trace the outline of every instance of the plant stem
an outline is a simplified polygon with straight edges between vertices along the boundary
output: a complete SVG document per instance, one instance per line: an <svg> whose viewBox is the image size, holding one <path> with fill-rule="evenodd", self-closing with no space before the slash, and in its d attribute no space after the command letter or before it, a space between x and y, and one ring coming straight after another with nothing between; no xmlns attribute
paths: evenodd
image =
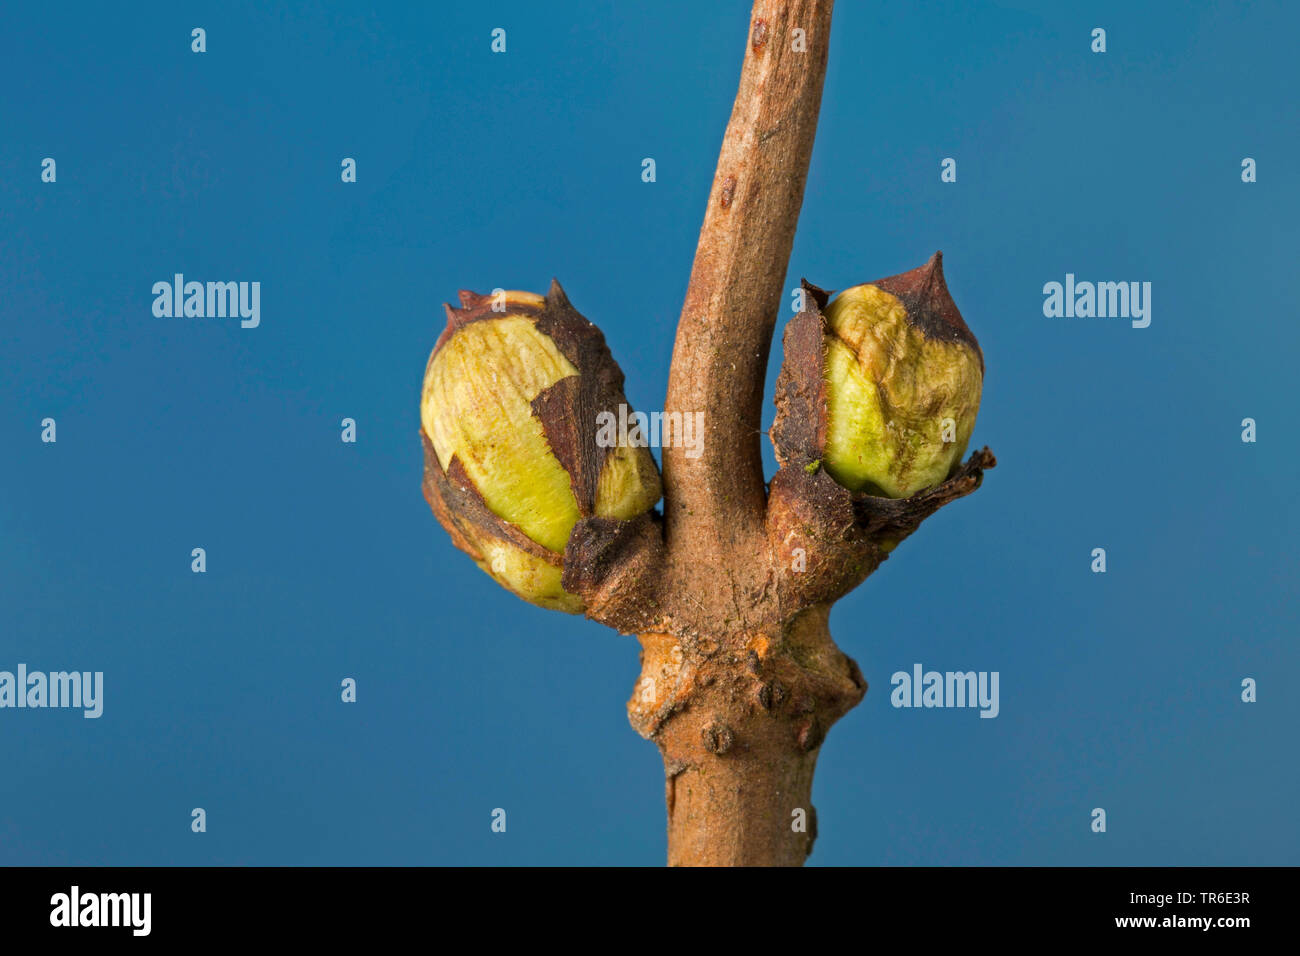
<svg viewBox="0 0 1300 956"><path fill-rule="evenodd" d="M658 744L666 762L670 865L801 865L810 850L816 829L810 796L815 761L824 730L866 692L858 668L835 647L826 628L829 606L784 621L771 580L760 435L766 367L812 151L826 66L833 0L755 0L736 102L725 134L678 328L665 407L667 412L705 413L704 449L693 459L680 447L664 447L665 582L673 635L643 634L642 677L628 709L635 728Z"/></svg>
<svg viewBox="0 0 1300 956"><path fill-rule="evenodd" d="M855 663L836 648L827 628L829 605L819 605L797 616L775 635L729 635L725 641L681 641L666 635L642 634L642 678L628 706L633 726L659 745L665 762L668 818L668 860L670 865L801 865L811 851L816 834L816 816L810 798L815 763L827 728L862 699L867 685Z"/></svg>
<svg viewBox="0 0 1300 956"><path fill-rule="evenodd" d="M701 455L689 459L680 447L664 448L665 512L669 544L688 542L700 568L729 568L736 563L736 550L752 551L753 539L761 535L765 504L760 435L766 368L813 146L827 59L833 0L755 0L736 102L724 137L675 342L666 403L668 412L705 412L705 438Z"/></svg>

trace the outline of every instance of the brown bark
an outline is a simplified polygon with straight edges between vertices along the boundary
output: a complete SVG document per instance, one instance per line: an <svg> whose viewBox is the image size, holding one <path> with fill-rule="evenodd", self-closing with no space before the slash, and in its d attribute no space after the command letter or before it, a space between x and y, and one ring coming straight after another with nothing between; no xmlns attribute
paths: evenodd
<svg viewBox="0 0 1300 956"><path fill-rule="evenodd" d="M828 604L809 609L772 633L730 632L718 640L682 641L672 635L642 634L642 676L628 708L633 727L659 745L665 760L670 865L802 865L816 836L816 816L810 799L814 767L827 727L861 700L867 686L856 664L833 645L827 628Z"/></svg>

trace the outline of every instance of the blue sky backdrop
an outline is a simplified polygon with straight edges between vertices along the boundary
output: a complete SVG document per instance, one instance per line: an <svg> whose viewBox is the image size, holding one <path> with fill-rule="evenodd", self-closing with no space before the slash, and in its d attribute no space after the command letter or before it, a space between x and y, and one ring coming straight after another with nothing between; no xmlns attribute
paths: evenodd
<svg viewBox="0 0 1300 956"><path fill-rule="evenodd" d="M749 4L690 2L323 5L270 11L255 3L8 4L0 15L0 629L0 669L104 671L104 714L0 709L0 864L661 864L666 847L659 752L630 729L623 709L639 670L635 640L510 597L452 546L421 498L418 402L423 367L457 288L544 290L553 275L608 338L636 408L661 408L677 318L745 43ZM814 795L822 831L811 864L1300 864L1297 611L1296 294L1299 129L1295 96L1296 5L1278 3L839 3L815 153L788 277L836 289L909 269L942 248L951 291L987 356L987 379L973 446L988 443L1000 459L981 491L936 515L832 615L832 630L872 686L823 746ZM926 668L1000 671L1001 714L891 708L889 676L920 661ZM261 327L244 331L236 319L155 319L151 286L179 271L191 279L261 281ZM1152 323L1043 317L1042 286L1071 272L1081 279L1152 282ZM958 182L940 183L940 160L957 158ZM1107 809L1108 833L1090 832L1091 808ZM340 703L339 682L358 680L358 703ZM1107 549L1108 573L1089 572L1093 547ZM358 443L340 442L341 418L358 421ZM207 574L190 573L192 548L207 549ZM1240 702L1242 678L1258 680L1258 703ZM340 182L341 158L357 159L358 182ZM191 808L206 808L208 832L190 832ZM489 51L492 28L507 29L507 53ZM1258 183L1241 182L1242 157L1258 161ZM1258 443L1241 442L1242 418L1258 420ZM1107 29L1107 53L1090 52L1092 28ZM57 419L57 444L39 440L44 417ZM190 52L194 26L207 29L207 53ZM57 160L57 183L40 182L42 158ZM489 830L495 807L509 814L505 835ZM656 159L657 182L641 182L642 158Z"/></svg>

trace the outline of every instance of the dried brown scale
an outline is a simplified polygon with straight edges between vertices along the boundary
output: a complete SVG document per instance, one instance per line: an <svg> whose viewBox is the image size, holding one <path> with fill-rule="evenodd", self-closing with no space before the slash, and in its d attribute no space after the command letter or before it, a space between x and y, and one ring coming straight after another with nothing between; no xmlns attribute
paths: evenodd
<svg viewBox="0 0 1300 956"><path fill-rule="evenodd" d="M825 357L825 323L821 310L826 305L826 293L804 281L805 308L787 324L783 337L784 359L776 387L777 414L770 433L779 465L793 463L805 468L823 457L826 439L827 386L823 372Z"/></svg>
<svg viewBox="0 0 1300 956"><path fill-rule="evenodd" d="M946 504L978 489L984 472L997 464L988 448L975 452L945 483L906 499L890 499L848 492L822 471L812 475L796 465L784 466L773 479L769 510L769 535L777 562L778 591L784 613L793 613L811 604L836 599L861 583L889 555L881 549L884 541L895 543L910 535L924 519ZM800 572L793 570L795 548L802 548L806 555L806 569Z"/></svg>
<svg viewBox="0 0 1300 956"><path fill-rule="evenodd" d="M660 517L652 512L627 521L597 517L581 519L574 527L565 550L562 579L565 590L583 597L587 616L626 634L667 627L656 588L664 554Z"/></svg>
<svg viewBox="0 0 1300 956"><path fill-rule="evenodd" d="M577 368L590 371L578 376L563 379L534 399L534 409L543 426L552 449L572 478L575 497L584 516L593 515L597 480L602 466L613 449L597 446L595 423L600 412L617 413L620 404L627 404L623 392L624 378L599 329L574 309L557 281L553 280L546 297L546 305L537 318L536 327L554 341L560 352Z"/></svg>
<svg viewBox="0 0 1300 956"><path fill-rule="evenodd" d="M425 467L423 487L426 499L439 520L449 532L455 545L477 561L484 557L472 543L471 534L489 534L556 566L561 565L558 556L534 542L513 525L503 520L490 510L466 475L458 459L453 458L445 474L439 465L431 443L422 433L425 457Z"/></svg>
<svg viewBox="0 0 1300 956"><path fill-rule="evenodd" d="M914 323L932 338L963 343L974 349L983 369L983 356L976 339L965 322L951 297L944 279L941 252L936 252L932 258L922 266L895 276L875 280L872 284L898 298L907 310Z"/></svg>

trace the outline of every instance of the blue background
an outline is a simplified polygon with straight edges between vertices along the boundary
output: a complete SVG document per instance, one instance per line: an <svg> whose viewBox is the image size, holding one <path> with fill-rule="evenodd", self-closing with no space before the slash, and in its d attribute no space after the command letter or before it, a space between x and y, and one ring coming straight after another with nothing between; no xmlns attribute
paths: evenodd
<svg viewBox="0 0 1300 956"><path fill-rule="evenodd" d="M659 753L629 728L623 708L638 673L636 641L511 598L453 548L421 498L417 403L424 364L457 289L544 288L557 275L577 307L604 328L636 408L661 408L674 330L746 39L748 3L590 2L557 5L517 2L261 11L252 3L6 4L0 23L0 668L103 670L107 691L101 720L72 711L0 711L0 864L660 864L665 851ZM944 510L832 614L832 630L873 688L828 737L817 772L818 864L1299 864L1296 431L1298 134L1293 43L1300 17L1284 3L840 3L819 130L789 274L833 289L910 269L942 247L951 291L985 350L988 377L973 446L989 443L1001 462L976 495ZM888 676L913 665L1001 672L1001 714L891 708ZM154 319L151 285L172 277L262 282L262 327L243 331L235 319ZM1152 281L1153 322L1043 318L1041 286L1069 272L1082 279ZM958 183L940 183L940 159L958 159ZM1239 701L1242 677L1259 681L1259 703ZM339 182L342 157L357 158L358 183ZM191 27L207 28L208 53L190 52ZM1108 53L1090 52L1092 27L1108 29ZM338 700L344 676L360 684L355 706ZM1259 183L1240 182L1242 157L1257 159ZM340 442L341 418L357 419L358 444ZM58 444L39 441L44 416L58 420ZM1089 572L1093 547L1108 550L1108 573ZM1108 833L1090 832L1092 807L1108 810ZM190 832L191 808L207 809L208 833ZM190 573L193 547L207 549L208 573ZM506 55L488 50L496 26L509 31ZM39 181L43 157L57 159L58 183ZM490 833L494 807L508 810L507 834ZM1258 420L1259 443L1240 441L1245 416ZM642 158L657 160L657 183L641 182Z"/></svg>

